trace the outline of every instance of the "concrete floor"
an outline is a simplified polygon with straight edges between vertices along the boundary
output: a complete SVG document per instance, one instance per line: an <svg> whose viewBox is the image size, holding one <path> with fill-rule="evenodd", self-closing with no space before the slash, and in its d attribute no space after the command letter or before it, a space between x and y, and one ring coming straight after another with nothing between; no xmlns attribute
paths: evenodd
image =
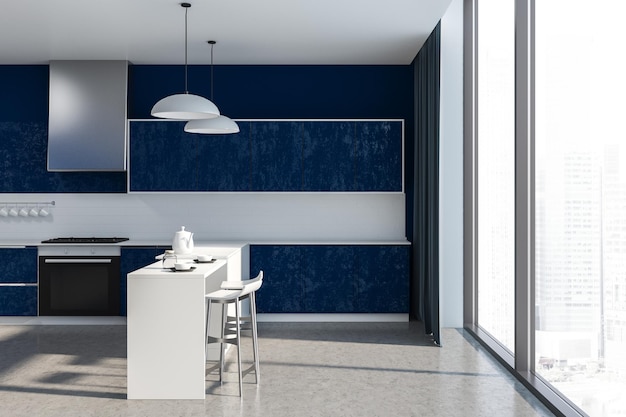
<svg viewBox="0 0 626 417"><path fill-rule="evenodd" d="M259 385L254 384L254 374L245 376L243 400L238 397L236 367L228 365L222 385L212 373L207 376L207 395L205 400L126 400L126 327L122 325L0 325L0 417L143 416L243 416L247 417L316 416L381 416L553 416L548 410L461 329L443 329L443 347L436 347L423 333L420 323L406 323L259 323L261 378ZM244 340L244 362L251 363L250 338ZM228 355L232 365L235 348Z"/></svg>

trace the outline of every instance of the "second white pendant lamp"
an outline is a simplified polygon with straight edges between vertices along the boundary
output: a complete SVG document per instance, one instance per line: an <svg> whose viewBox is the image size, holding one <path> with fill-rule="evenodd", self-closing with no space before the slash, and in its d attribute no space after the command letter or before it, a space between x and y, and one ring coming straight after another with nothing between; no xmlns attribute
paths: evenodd
<svg viewBox="0 0 626 417"><path fill-rule="evenodd" d="M208 134L231 134L241 132L236 122L226 116L220 115L219 117L210 119L191 120L185 124L184 131L189 133ZM216 41L211 40L207 42L211 45L211 100L213 100L213 48L216 43Z"/></svg>
<svg viewBox="0 0 626 417"><path fill-rule="evenodd" d="M218 118L220 114L219 110L213 102L199 95L189 94L188 89L187 58L187 18L188 10L192 5L189 3L181 3L181 7L185 8L185 92L181 94L176 94L168 96L158 101L153 107L150 114L155 117L179 120L186 120L209 119Z"/></svg>
<svg viewBox="0 0 626 417"><path fill-rule="evenodd" d="M219 117L211 119L207 119L191 120L186 123L184 131L188 133L209 134L226 134L239 133L240 131L239 127L236 122L226 116L220 115Z"/></svg>

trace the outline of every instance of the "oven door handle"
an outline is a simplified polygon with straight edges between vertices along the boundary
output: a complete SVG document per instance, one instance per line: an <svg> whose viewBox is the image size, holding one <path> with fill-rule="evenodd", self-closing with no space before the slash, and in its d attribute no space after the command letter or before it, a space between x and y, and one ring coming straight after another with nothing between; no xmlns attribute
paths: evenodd
<svg viewBox="0 0 626 417"><path fill-rule="evenodd" d="M65 258L60 259L45 259L44 262L52 264L53 263L58 264L62 263L64 264L68 263L77 264L97 264L104 263L108 264L112 263L112 259L87 259Z"/></svg>

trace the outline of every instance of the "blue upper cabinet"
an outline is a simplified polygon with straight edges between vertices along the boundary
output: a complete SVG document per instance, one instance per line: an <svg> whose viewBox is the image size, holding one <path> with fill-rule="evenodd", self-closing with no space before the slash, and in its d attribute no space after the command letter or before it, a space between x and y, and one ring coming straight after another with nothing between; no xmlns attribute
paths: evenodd
<svg viewBox="0 0 626 417"><path fill-rule="evenodd" d="M240 133L231 135L210 135L188 134L183 131L185 122L151 120L130 122L130 187L130 192L189 191L258 191L299 192L402 191L402 155L403 121L343 121L339 120L281 121L239 121Z"/></svg>
<svg viewBox="0 0 626 417"><path fill-rule="evenodd" d="M0 179L0 192L7 193L70 193L99 192L122 193L126 192L126 172L47 172L47 145L48 129L46 123L32 122L0 122L0 160L2 164Z"/></svg>
<svg viewBox="0 0 626 417"><path fill-rule="evenodd" d="M371 122L366 121L356 123L356 191L402 191L402 144L403 129L401 121L393 121Z"/></svg>
<svg viewBox="0 0 626 417"><path fill-rule="evenodd" d="M237 122L241 131L237 134L215 135L195 134L198 151L198 191L248 191L250 187L250 122Z"/></svg>
<svg viewBox="0 0 626 417"><path fill-rule="evenodd" d="M184 132L184 122L168 122L135 122L130 124L130 165L131 173L129 190L134 191L197 191L197 184L198 166L197 162L198 150L196 144L195 136Z"/></svg>
<svg viewBox="0 0 626 417"><path fill-rule="evenodd" d="M303 155L302 159L303 171L303 191L353 191L355 187L355 122L321 121L319 122L303 122Z"/></svg>
<svg viewBox="0 0 626 417"><path fill-rule="evenodd" d="M252 153L251 168L251 191L300 191L302 182L302 122L292 122L270 121L268 122L255 122L251 128L251 138L250 145Z"/></svg>

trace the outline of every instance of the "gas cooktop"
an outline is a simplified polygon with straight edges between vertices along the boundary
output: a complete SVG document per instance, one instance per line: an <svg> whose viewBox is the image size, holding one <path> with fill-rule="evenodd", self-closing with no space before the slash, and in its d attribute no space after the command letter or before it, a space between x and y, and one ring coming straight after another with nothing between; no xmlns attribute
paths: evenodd
<svg viewBox="0 0 626 417"><path fill-rule="evenodd" d="M107 244L118 243L129 240L129 238L115 237L62 237L42 241L41 243L48 243L71 244Z"/></svg>

